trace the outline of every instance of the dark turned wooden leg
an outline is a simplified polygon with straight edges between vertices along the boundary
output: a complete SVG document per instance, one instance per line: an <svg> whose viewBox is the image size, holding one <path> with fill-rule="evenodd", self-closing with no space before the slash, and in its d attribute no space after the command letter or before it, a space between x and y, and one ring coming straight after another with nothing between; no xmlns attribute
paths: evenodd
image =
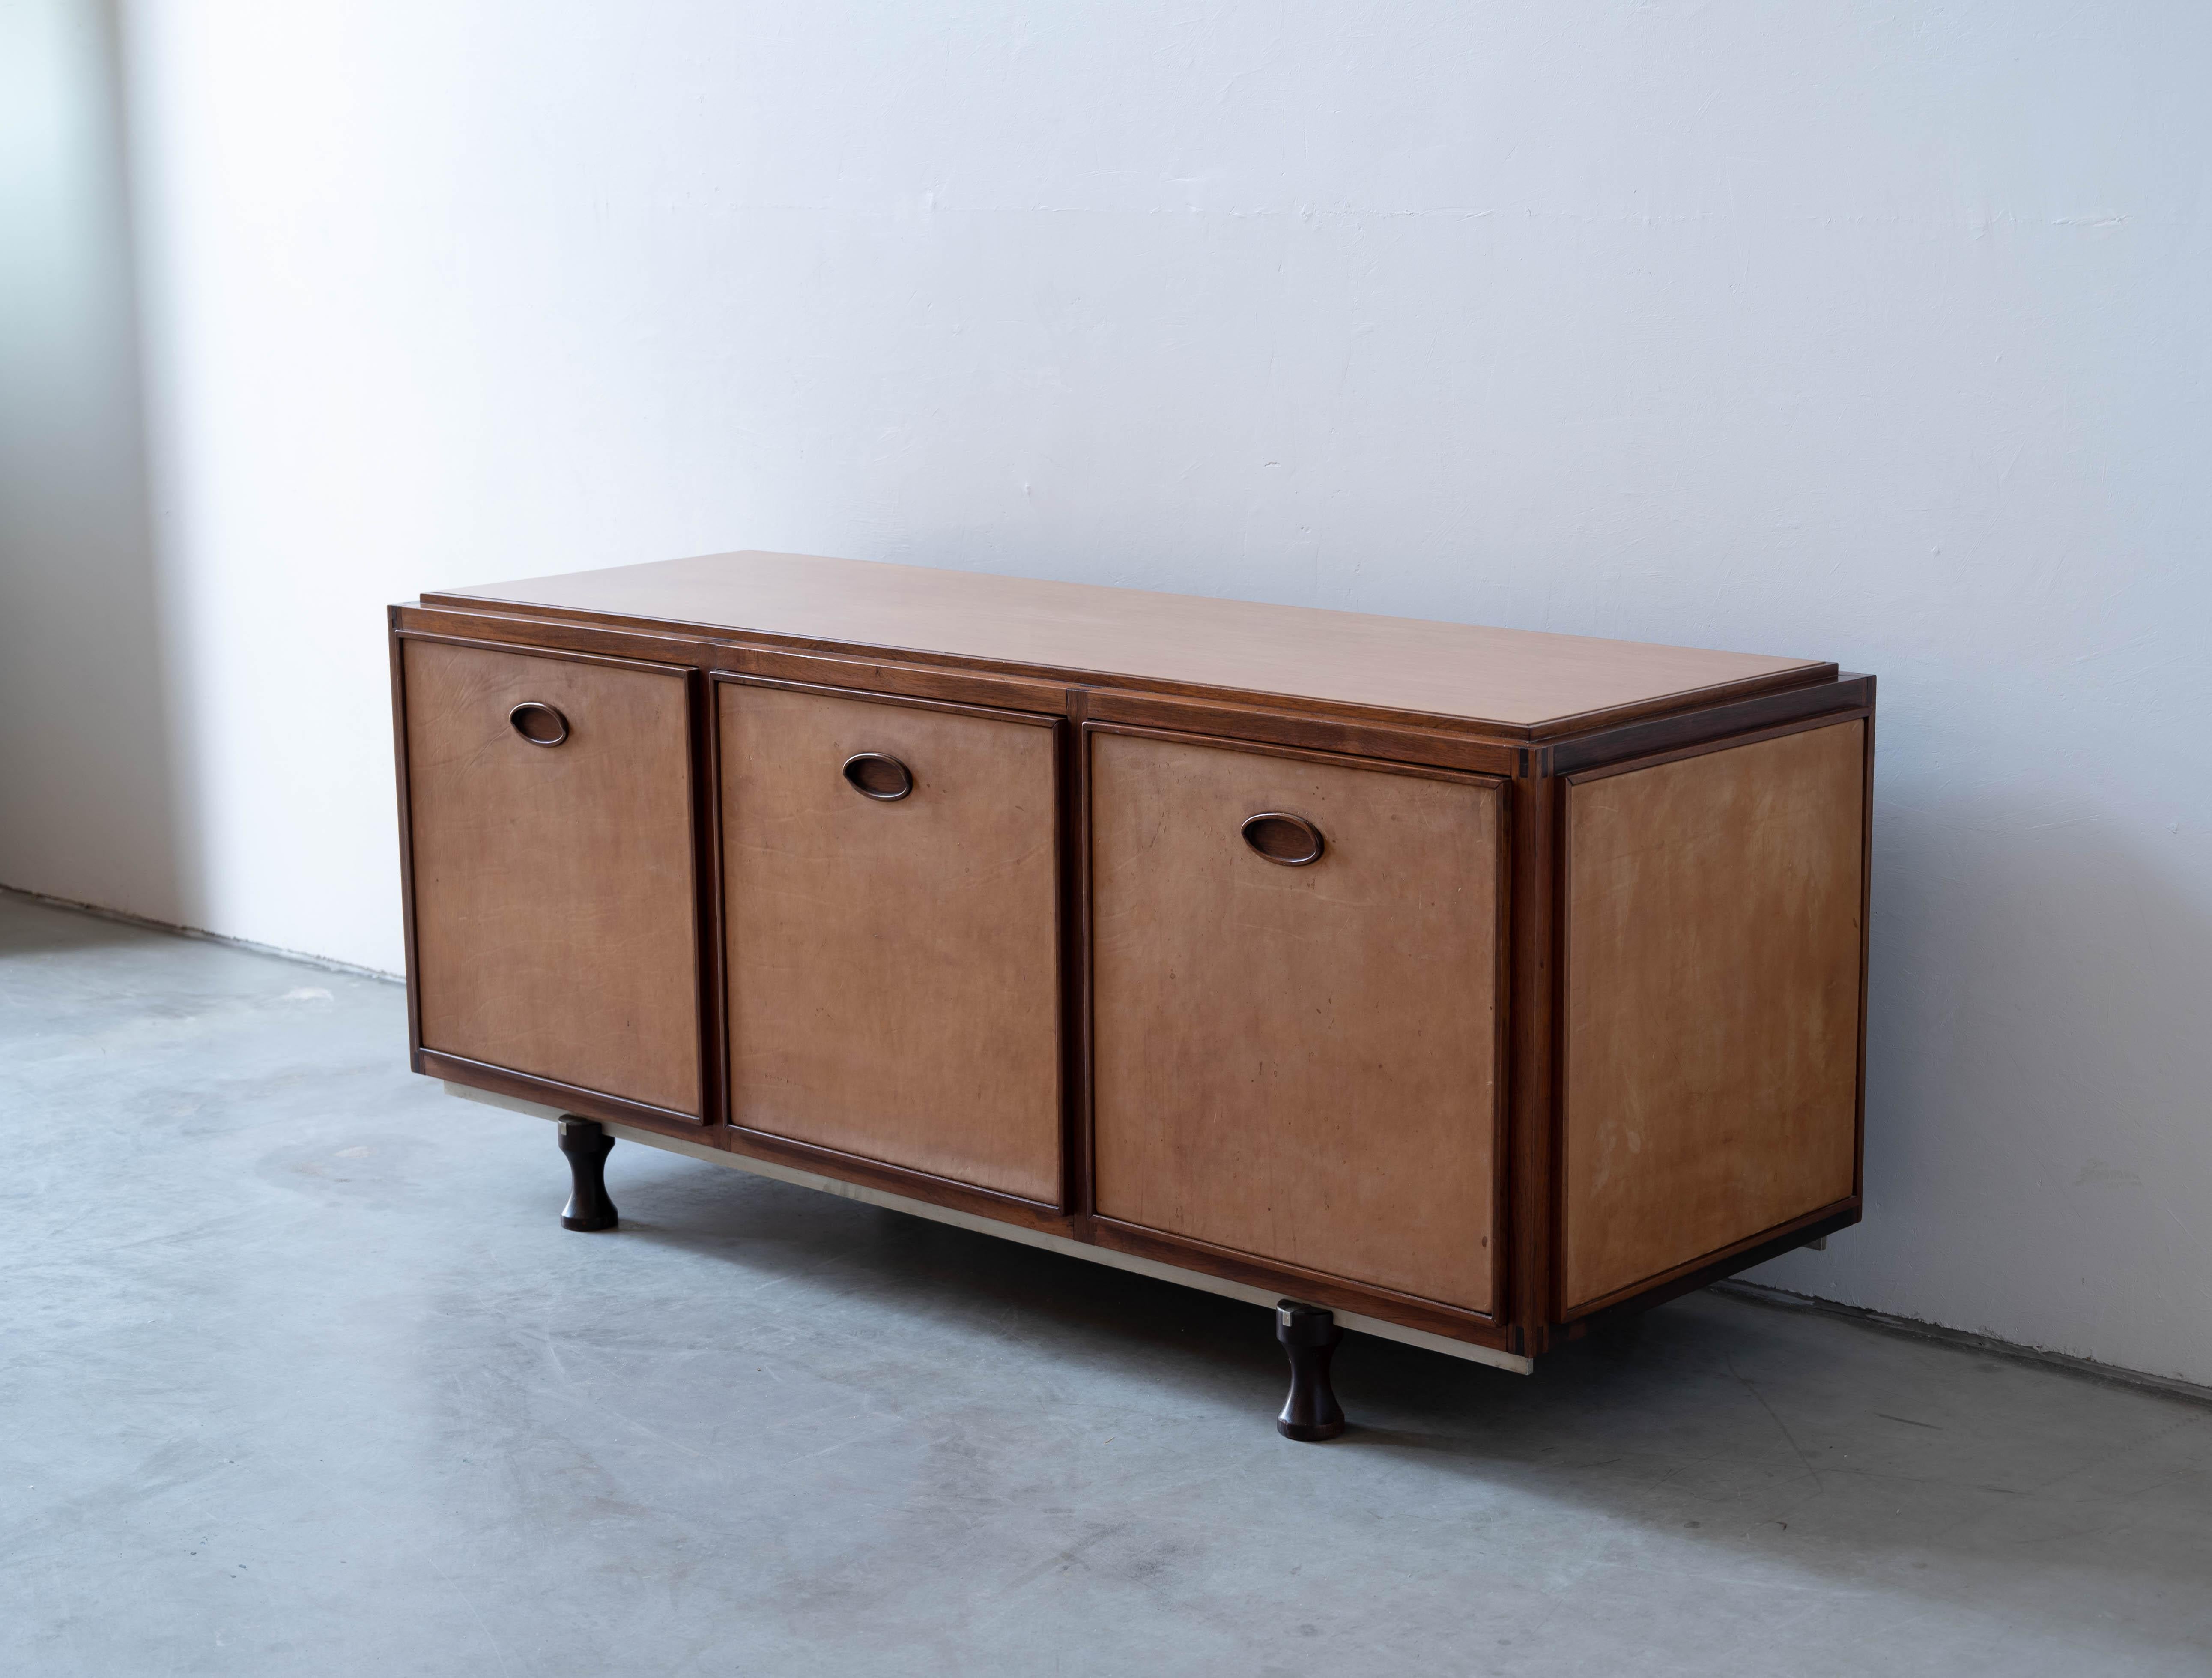
<svg viewBox="0 0 2212 1678"><path fill-rule="evenodd" d="M1285 1299L1279 1302L1276 1315L1278 1337L1288 1357L1291 1373L1291 1390L1277 1424L1279 1432L1286 1438L1304 1442L1319 1442L1334 1438L1343 1433L1346 1423L1331 1385L1331 1364L1343 1332L1336 1324L1332 1311Z"/></svg>
<svg viewBox="0 0 2212 1678"><path fill-rule="evenodd" d="M565 1116L558 1122L558 1145L570 1163L574 1190L562 1216L562 1226L571 1231L596 1231L617 1227L617 1213L606 1191L604 1177L604 1164L615 1142L597 1122Z"/></svg>

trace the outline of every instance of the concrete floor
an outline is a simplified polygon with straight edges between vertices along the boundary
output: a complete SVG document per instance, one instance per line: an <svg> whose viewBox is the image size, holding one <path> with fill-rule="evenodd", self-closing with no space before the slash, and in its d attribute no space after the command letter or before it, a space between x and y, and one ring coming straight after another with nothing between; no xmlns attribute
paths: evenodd
<svg viewBox="0 0 2212 1678"><path fill-rule="evenodd" d="M623 1231L585 1237L556 1227L566 1179L550 1125L456 1101L406 1072L398 988L0 897L0 1110L8 1144L0 1311L0 1672L44 1675L1093 1674L1360 1675L2092 1675L2212 1673L2212 1408L2177 1399L1710 1294L1666 1307L1630 1347L1567 1350L1523 1378L1356 1335L1339 1359L1354 1432L1327 1447L1289 1444L1271 1428L1285 1377L1265 1311L626 1144L609 1164Z"/></svg>

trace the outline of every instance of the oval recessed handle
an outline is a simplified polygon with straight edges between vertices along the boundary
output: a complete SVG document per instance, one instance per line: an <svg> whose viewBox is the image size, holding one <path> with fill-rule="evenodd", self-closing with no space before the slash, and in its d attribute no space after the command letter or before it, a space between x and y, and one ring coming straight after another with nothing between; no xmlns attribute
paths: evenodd
<svg viewBox="0 0 2212 1678"><path fill-rule="evenodd" d="M569 737L568 720L556 708L542 702L526 701L514 706L508 714L509 723L518 735L532 745L549 747L559 745Z"/></svg>
<svg viewBox="0 0 2212 1678"><path fill-rule="evenodd" d="M1242 837L1253 852L1267 860L1288 866L1307 866L1321 860L1327 845L1319 829L1305 818L1282 812L1262 812L1249 817L1241 826Z"/></svg>
<svg viewBox="0 0 2212 1678"><path fill-rule="evenodd" d="M846 759L841 772L845 781L864 796L881 801L894 801L906 797L913 791L914 779L907 766L896 758L879 753L862 752Z"/></svg>

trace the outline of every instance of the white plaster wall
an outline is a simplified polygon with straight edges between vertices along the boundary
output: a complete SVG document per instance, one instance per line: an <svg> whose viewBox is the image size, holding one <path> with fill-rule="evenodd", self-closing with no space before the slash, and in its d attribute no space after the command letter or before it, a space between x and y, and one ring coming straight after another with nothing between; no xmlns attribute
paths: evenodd
<svg viewBox="0 0 2212 1678"><path fill-rule="evenodd" d="M2207 329L2212 12L2194 3L1326 3L748 5L720 1L139 1L127 6L184 911L215 929L387 968L399 964L380 608L420 587L752 544L1838 659L1882 678L1866 1225L1765 1274L1780 1284L2140 1368L2212 1380L2212 751L2207 751Z"/></svg>

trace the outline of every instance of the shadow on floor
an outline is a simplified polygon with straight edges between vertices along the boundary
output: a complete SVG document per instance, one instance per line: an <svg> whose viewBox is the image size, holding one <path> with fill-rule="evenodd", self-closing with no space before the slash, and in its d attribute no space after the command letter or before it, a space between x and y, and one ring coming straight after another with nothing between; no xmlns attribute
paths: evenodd
<svg viewBox="0 0 2212 1678"><path fill-rule="evenodd" d="M2070 1567L2130 1592L2196 1594L2212 1564L2212 1411L2200 1402L1705 1292L1653 1310L1629 1334L1565 1345L1525 1377L1360 1334L1346 1335L1336 1381L1352 1426L1336 1443L1285 1449L1387 1462L1490 1492L1510 1488L1720 1551L1772 1563L1783 1544L1791 1566L1844 1584L1895 1569L1903 1584L2065 1547ZM1254 1432L1268 1429L1287 1381L1268 1313L1243 1303L702 1164L632 1148L621 1189L628 1238L721 1260L757 1280L765 1268L806 1274L814 1286L862 1291L887 1312L937 1318L1044 1349L1080 1377L1141 1371L1195 1401L1233 1407Z"/></svg>
<svg viewBox="0 0 2212 1678"><path fill-rule="evenodd" d="M152 937L176 936L118 921L90 912L44 900L30 893L0 885L0 908L14 912L0 913L0 961L12 958L122 946Z"/></svg>

